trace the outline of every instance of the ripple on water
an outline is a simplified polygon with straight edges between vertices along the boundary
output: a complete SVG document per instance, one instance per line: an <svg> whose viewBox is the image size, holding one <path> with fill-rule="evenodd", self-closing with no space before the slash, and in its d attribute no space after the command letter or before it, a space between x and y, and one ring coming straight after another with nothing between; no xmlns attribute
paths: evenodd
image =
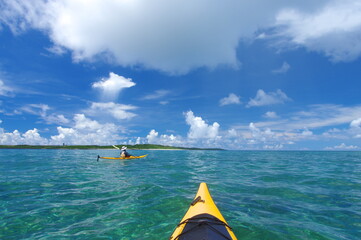
<svg viewBox="0 0 361 240"><path fill-rule="evenodd" d="M201 181L207 182L216 203L239 239L358 239L361 234L361 175L361 152L263 152L241 151L133 151L135 155L149 154L147 158L128 161L96 161L96 155L110 156L117 155L116 151L102 150L0 150L1 163L0 168L0 239L157 239L167 239L184 214Z"/></svg>

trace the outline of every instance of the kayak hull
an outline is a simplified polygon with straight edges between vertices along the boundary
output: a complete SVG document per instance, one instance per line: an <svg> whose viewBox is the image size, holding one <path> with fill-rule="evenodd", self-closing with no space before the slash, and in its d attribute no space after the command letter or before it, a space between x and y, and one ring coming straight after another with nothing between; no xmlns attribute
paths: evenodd
<svg viewBox="0 0 361 240"><path fill-rule="evenodd" d="M98 156L98 159L104 159L119 160L123 160L134 159L143 158L147 156L148 154L145 155L137 156L124 157L126 158L122 157L102 157Z"/></svg>
<svg viewBox="0 0 361 240"><path fill-rule="evenodd" d="M211 196L206 183L201 183L199 187L198 191L191 205L183 218L176 228L172 235L171 234L170 240L194 240L198 239L215 240L221 240L226 239L231 240L235 240L237 239L233 232L231 228L228 224L215 204Z"/></svg>

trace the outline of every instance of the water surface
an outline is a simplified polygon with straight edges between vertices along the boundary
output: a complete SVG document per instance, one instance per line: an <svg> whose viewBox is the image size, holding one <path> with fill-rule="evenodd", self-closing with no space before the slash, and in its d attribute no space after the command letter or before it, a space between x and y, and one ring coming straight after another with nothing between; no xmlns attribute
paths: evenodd
<svg viewBox="0 0 361 240"><path fill-rule="evenodd" d="M361 239L361 152L270 152L236 151L130 151L135 155L149 154L147 158L124 161L104 160L96 161L96 156L116 156L119 152L112 150L0 150L0 239L148 239L153 240L168 239L177 224L183 216L195 194L200 182L206 182L216 203L239 239Z"/></svg>

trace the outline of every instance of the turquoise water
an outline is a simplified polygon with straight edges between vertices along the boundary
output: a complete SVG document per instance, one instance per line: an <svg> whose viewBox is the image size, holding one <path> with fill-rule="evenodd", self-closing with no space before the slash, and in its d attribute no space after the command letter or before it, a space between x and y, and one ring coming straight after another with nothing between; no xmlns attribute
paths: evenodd
<svg viewBox="0 0 361 240"><path fill-rule="evenodd" d="M148 239L152 240L167 239L183 216L195 194L200 182L206 181L216 203L239 239L361 239L361 152L269 152L235 151L130 151L135 155L149 154L147 158L126 161L96 160L96 156L115 156L118 152L109 150L0 150L0 239Z"/></svg>

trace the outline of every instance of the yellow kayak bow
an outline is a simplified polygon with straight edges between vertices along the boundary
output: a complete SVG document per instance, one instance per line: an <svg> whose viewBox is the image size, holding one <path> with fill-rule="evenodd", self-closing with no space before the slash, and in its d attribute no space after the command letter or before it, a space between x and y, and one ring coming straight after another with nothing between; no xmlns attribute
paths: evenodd
<svg viewBox="0 0 361 240"><path fill-rule="evenodd" d="M233 232L231 228L227 223L215 204L211 196L206 183L201 183L199 187L198 191L191 205L183 218L176 228L172 235L171 234L170 240L221 240L225 239L230 240L235 240L237 239Z"/></svg>

